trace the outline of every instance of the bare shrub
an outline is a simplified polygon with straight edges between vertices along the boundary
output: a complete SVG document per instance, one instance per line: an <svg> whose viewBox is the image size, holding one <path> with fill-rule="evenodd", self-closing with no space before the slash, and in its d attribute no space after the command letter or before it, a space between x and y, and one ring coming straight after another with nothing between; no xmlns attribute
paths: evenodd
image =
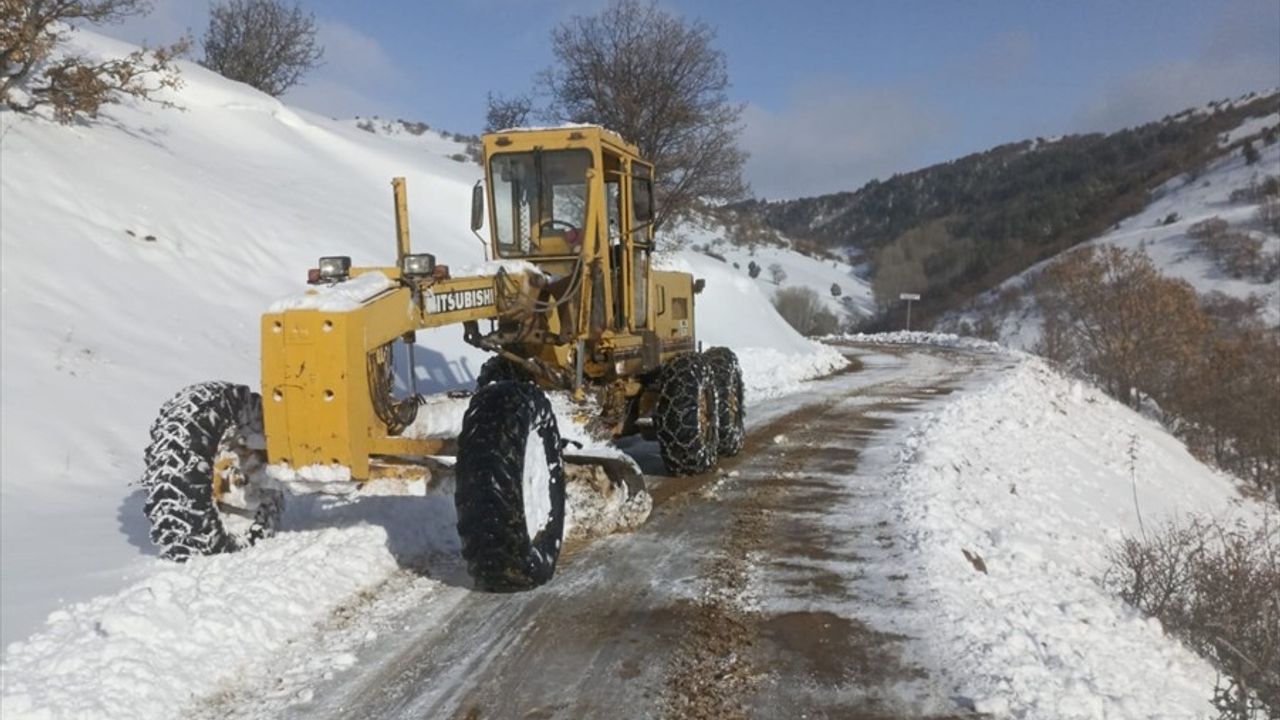
<svg viewBox="0 0 1280 720"><path fill-rule="evenodd" d="M1204 240L1218 237L1225 233L1229 227L1229 223L1218 216L1215 216L1208 219L1192 224L1187 231L1187 235L1192 238L1198 240Z"/></svg>
<svg viewBox="0 0 1280 720"><path fill-rule="evenodd" d="M780 285L787 277L787 273L781 264L775 262L770 264L768 268L772 282L776 285Z"/></svg>
<svg viewBox="0 0 1280 720"><path fill-rule="evenodd" d="M1178 638L1214 664L1222 674L1212 700L1221 717L1239 720L1280 717L1280 533L1269 521L1258 527L1233 527L1194 516L1185 522L1170 522L1146 537L1127 537L1111 549L1103 585L1143 613L1159 619L1166 632Z"/></svg>
<svg viewBox="0 0 1280 720"><path fill-rule="evenodd" d="M1166 400L1173 399L1210 328L1193 289L1186 282L1162 277L1142 251L1128 251L1112 246L1088 246L1069 253L1044 271L1035 288L1047 324L1053 323L1059 344L1070 347L1068 366L1096 379L1110 395L1136 406L1138 402L1134 389L1157 399L1163 405Z"/></svg>
<svg viewBox="0 0 1280 720"><path fill-rule="evenodd" d="M73 31L74 22L114 23L149 11L151 5L143 0L0 0L0 102L17 112L30 112L41 106L50 106L57 121L67 124L80 117L96 118L103 105L119 101L122 97L133 97L167 106L172 104L158 98L157 93L165 89L175 89L181 86L180 73L173 61L188 50L189 42L184 40L154 50L140 49L124 57L98 61L74 53L54 59L54 51Z"/></svg>
<svg viewBox="0 0 1280 720"><path fill-rule="evenodd" d="M316 39L317 28L314 14L304 14L298 5L288 6L281 0L230 0L211 7L209 24L203 38L204 57L200 64L230 79L245 83L276 98L299 83L305 74L319 66L324 50Z"/></svg>
<svg viewBox="0 0 1280 720"><path fill-rule="evenodd" d="M1202 306L1193 290L1184 282L1162 277L1143 253L1106 246L1076 250L1045 270L1037 281L1036 292L1044 318L1043 333L1036 351L1097 382L1112 396L1137 408L1143 397L1153 398L1162 410L1164 420L1196 456L1253 483L1258 491L1280 503L1280 380L1280 335L1244 318L1247 307L1212 296Z"/></svg>
<svg viewBox="0 0 1280 720"><path fill-rule="evenodd" d="M1262 201L1255 213L1255 219L1262 227L1275 234L1280 234L1280 197L1268 197Z"/></svg>
<svg viewBox="0 0 1280 720"><path fill-rule="evenodd" d="M834 314L827 310L817 292L806 286L796 286L780 289L773 298L774 307L785 320L800 333L806 335L820 335L834 333L838 328L838 321Z"/></svg>

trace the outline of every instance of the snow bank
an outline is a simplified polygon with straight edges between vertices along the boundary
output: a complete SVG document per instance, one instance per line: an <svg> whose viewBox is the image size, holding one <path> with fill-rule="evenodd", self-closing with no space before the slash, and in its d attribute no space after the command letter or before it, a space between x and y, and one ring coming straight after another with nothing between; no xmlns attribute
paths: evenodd
<svg viewBox="0 0 1280 720"><path fill-rule="evenodd" d="M432 557L448 557L459 553L451 494L435 493L420 497L382 497L372 490L347 499L321 498L301 500L286 522L305 526L240 553L199 558L183 566L154 560L148 577L117 593L69 606L50 615L40 633L6 648L0 714L5 718L179 718L185 705L216 690L226 679L240 673L248 675L296 637L311 630L343 604L359 600L360 594L400 568L429 564Z"/></svg>
<svg viewBox="0 0 1280 720"><path fill-rule="evenodd" d="M1210 666L1100 587L1108 544L1139 531L1138 508L1147 527L1167 517L1194 511L1247 520L1257 516L1257 506L1240 499L1231 481L1195 460L1174 437L1096 390L1061 377L1036 358L1023 361L988 387L966 394L928 417L908 436L892 480L902 488L901 514L925 564L924 593L935 605L940 667L954 679L956 695L971 699L978 710L1000 717L1053 718L1190 718L1207 716L1215 674ZM986 572L978 570L965 552L983 563Z"/></svg>
<svg viewBox="0 0 1280 720"><path fill-rule="evenodd" d="M859 333L825 336L822 340L830 342L847 342L877 344L920 344L1021 356L1022 352L1011 350L998 343L976 338L946 333L915 331L893 331L895 332L863 334Z"/></svg>

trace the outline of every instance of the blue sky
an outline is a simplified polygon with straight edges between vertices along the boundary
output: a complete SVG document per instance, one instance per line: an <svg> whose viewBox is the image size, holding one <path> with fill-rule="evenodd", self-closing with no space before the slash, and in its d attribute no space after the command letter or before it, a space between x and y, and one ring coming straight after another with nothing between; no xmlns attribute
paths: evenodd
<svg viewBox="0 0 1280 720"><path fill-rule="evenodd" d="M751 156L746 173L757 197L781 198L855 189L865 182L1024 138L1123 128L1215 99L1280 86L1280 0L969 1L661 0L659 5L675 15L702 20L717 29L717 47L727 54L734 100L745 103L743 143ZM599 12L606 0L457 0L449 2L302 0L301 6L317 15L327 63L285 98L287 102L337 117L377 115L418 120L450 131L475 132L482 126L486 92L513 94L528 90L537 71L550 64L550 29L572 16ZM134 41L166 42L190 29L197 40L206 23L209 0L154 0L154 13L103 32Z"/></svg>

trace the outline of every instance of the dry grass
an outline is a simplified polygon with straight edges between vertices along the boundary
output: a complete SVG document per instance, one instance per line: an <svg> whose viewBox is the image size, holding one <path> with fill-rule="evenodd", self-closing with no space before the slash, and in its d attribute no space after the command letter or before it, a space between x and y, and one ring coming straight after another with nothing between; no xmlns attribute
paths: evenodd
<svg viewBox="0 0 1280 720"><path fill-rule="evenodd" d="M1280 719L1280 530L1270 521L1259 527L1230 526L1195 516L1185 522L1170 522L1149 535L1127 538L1112 549L1110 566L1104 581L1107 587L1144 613L1159 619L1165 629L1215 665L1221 675L1212 701L1221 718L1233 720Z"/></svg>

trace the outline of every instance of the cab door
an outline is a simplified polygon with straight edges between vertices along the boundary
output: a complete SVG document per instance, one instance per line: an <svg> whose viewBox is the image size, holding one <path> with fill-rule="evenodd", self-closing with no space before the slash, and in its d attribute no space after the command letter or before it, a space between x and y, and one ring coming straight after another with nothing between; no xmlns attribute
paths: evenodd
<svg viewBox="0 0 1280 720"><path fill-rule="evenodd" d="M628 164L628 171L625 184L625 205L627 265L630 285L629 310L633 330L640 331L650 329L652 279L650 270L653 230L652 168L636 160Z"/></svg>

